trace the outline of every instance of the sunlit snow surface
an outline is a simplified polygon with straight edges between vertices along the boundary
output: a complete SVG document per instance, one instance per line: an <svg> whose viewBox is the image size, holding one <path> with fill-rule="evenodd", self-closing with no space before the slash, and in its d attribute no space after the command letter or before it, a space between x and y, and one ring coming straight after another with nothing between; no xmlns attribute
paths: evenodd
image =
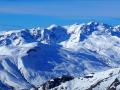
<svg viewBox="0 0 120 90"><path fill-rule="evenodd" d="M14 31L7 31L9 32L4 31L0 33L0 84L0 88L4 90L4 89L8 88L9 89L13 88L18 89L28 89L38 87L45 82L50 79L64 75L67 75L77 77L81 75L88 74L94 72L96 72L106 70L113 68L119 68L120 64L120 26L114 26L114 27L106 24L94 22L88 22L90 23L76 24L65 26L61 26L53 25L45 29L41 28L26 29ZM84 86L84 88L86 88L90 85L88 83L88 86ZM102 79L102 76L98 78Z"/></svg>
<svg viewBox="0 0 120 90"><path fill-rule="evenodd" d="M120 81L119 83L120 77L120 69L118 68L114 69L111 69L106 71L98 72L94 74L95 73L89 74L83 77L79 77L67 82L63 83L60 85L52 89L49 90L120 90ZM39 90L42 90L42 88L39 88Z"/></svg>

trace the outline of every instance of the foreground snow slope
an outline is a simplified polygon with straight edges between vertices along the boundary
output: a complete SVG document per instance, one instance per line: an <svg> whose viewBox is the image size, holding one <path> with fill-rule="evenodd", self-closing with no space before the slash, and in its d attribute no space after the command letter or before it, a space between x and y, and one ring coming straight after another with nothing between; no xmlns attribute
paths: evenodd
<svg viewBox="0 0 120 90"><path fill-rule="evenodd" d="M60 83L62 84L54 88L50 89L48 89L47 86L45 90L120 90L120 68L116 68L114 69L113 69L105 71L94 73L86 75L83 77L74 78L73 80L68 81L64 83ZM38 89L40 90L44 90L42 86ZM48 86L50 84L46 85Z"/></svg>
<svg viewBox="0 0 120 90"><path fill-rule="evenodd" d="M101 71L109 69L118 67L119 69L120 63L120 26L110 26L106 24L94 22L90 22L86 24L76 24L65 26L61 26L53 25L45 29L40 28L26 29L15 31L5 31L0 33L0 85L3 90L6 88L13 89L11 88L18 89L25 89L36 88L40 87L43 83L53 78L59 77L65 75L67 75L75 77L81 75L88 74L94 72Z"/></svg>

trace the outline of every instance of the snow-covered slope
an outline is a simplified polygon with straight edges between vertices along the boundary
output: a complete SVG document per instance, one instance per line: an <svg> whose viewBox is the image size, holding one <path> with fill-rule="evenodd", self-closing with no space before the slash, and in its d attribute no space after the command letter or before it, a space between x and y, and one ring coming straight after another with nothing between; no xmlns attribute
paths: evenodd
<svg viewBox="0 0 120 90"><path fill-rule="evenodd" d="M106 24L95 22L88 22L90 23L76 24L66 26L62 26L52 25L49 27L45 29L41 28L25 29L16 31L4 31L0 33L0 84L2 89L6 88L13 89L11 88L18 89L25 89L36 88L40 87L43 83L53 78L56 78L65 75L74 76L72 77L77 77L81 75L88 74L94 72L101 71L113 68L120 67L120 26L110 26Z"/></svg>
<svg viewBox="0 0 120 90"><path fill-rule="evenodd" d="M63 78L59 78L62 80L57 79L49 81L49 83L46 83L46 85L43 84L39 89L40 90L120 90L120 68L114 68L116 69L112 69L105 71L94 73L93 73L86 75L83 77L74 78L74 79L66 81L67 82L62 82ZM57 83L59 82L59 84L57 85L54 83L58 82ZM56 87L50 88L55 85L56 85ZM60 82L61 80L61 84ZM52 84L53 82L54 84ZM64 79L65 81L65 78Z"/></svg>

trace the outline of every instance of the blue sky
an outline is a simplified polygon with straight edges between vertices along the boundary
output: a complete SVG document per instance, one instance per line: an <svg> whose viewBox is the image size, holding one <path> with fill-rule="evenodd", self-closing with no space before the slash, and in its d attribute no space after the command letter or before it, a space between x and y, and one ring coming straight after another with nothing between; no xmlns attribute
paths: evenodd
<svg viewBox="0 0 120 90"><path fill-rule="evenodd" d="M110 24L120 24L120 0L0 0L0 28L8 27L7 28L11 27L18 28L24 28L28 27L29 28L34 27L38 27L38 26L42 27L46 27L50 25L51 24L55 24L62 25L71 24L75 23L88 22L92 20L95 20L100 22L104 22Z"/></svg>

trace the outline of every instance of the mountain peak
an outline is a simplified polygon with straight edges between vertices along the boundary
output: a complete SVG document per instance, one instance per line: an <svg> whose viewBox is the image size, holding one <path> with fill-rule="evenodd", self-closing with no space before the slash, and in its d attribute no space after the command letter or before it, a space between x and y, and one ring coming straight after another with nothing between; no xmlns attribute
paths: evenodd
<svg viewBox="0 0 120 90"><path fill-rule="evenodd" d="M51 29L59 27L57 26L59 25L53 24L48 27L47 28L47 29Z"/></svg>
<svg viewBox="0 0 120 90"><path fill-rule="evenodd" d="M86 24L88 25L93 25L97 26L99 23L95 21L91 21Z"/></svg>
<svg viewBox="0 0 120 90"><path fill-rule="evenodd" d="M113 27L119 31L120 31L120 25L115 26Z"/></svg>

